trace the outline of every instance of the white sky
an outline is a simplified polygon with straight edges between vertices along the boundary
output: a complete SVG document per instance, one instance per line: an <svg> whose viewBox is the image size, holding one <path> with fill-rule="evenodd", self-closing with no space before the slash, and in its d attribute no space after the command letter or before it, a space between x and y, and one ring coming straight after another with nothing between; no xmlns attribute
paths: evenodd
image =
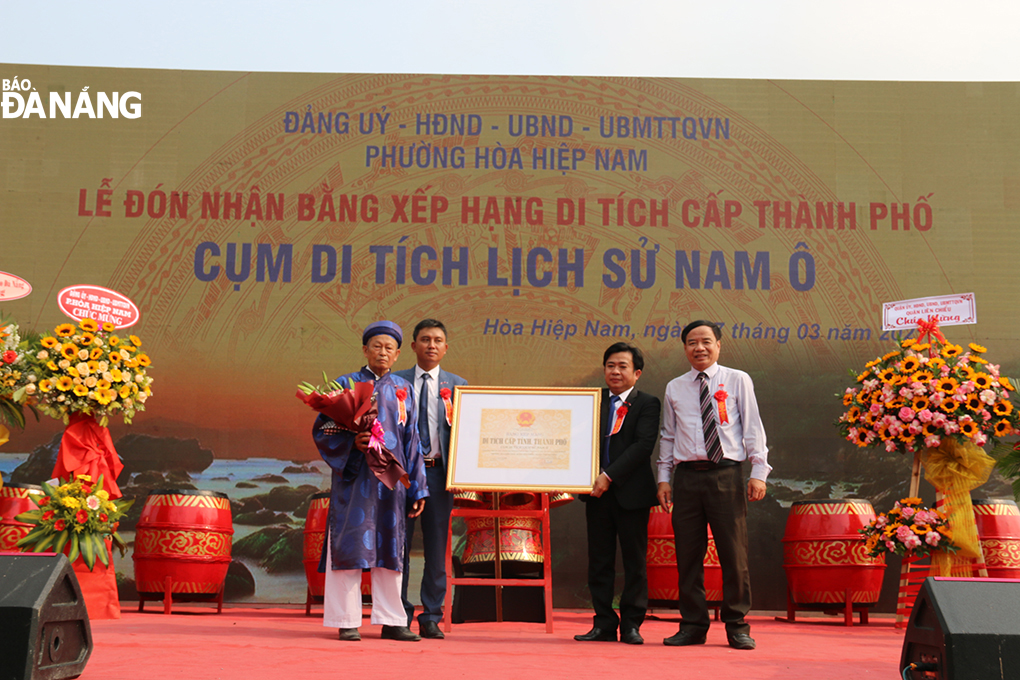
<svg viewBox="0 0 1020 680"><path fill-rule="evenodd" d="M83 2L14 0L0 5L0 63L252 71L525 74L863 80L1020 81L1020 3L1015 0L861 0L838 2L831 0L501 0L336 0L332 2L249 0L245 2L208 0Z"/></svg>

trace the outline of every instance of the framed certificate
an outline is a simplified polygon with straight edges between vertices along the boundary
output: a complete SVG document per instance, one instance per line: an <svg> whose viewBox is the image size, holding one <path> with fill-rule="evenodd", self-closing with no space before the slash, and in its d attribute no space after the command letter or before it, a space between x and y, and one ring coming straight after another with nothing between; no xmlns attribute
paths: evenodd
<svg viewBox="0 0 1020 680"><path fill-rule="evenodd" d="M590 491L599 470L599 423L601 390L597 388L569 388L457 386L454 391L453 418L450 444L447 487L466 490L502 490L557 491L583 493Z"/></svg>

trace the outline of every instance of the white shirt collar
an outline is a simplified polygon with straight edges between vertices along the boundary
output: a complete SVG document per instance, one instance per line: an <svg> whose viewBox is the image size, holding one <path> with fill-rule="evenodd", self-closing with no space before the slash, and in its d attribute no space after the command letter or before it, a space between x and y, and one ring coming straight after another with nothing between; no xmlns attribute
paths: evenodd
<svg viewBox="0 0 1020 680"><path fill-rule="evenodd" d="M635 388L633 385L632 387L626 390L618 395L614 395L619 397L621 403L627 402L627 399L630 394ZM610 400L614 396L610 390Z"/></svg>
<svg viewBox="0 0 1020 680"><path fill-rule="evenodd" d="M425 371L423 368L416 364L415 369L415 382L420 383L422 377L426 372L430 375L435 385L438 384L439 378L440 368L439 364L429 371Z"/></svg>

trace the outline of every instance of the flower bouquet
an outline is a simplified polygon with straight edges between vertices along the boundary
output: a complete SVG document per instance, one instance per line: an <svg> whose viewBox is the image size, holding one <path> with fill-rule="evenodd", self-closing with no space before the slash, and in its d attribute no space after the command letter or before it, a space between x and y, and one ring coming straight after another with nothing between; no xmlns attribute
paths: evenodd
<svg viewBox="0 0 1020 680"><path fill-rule="evenodd" d="M296 396L314 410L324 415L332 421L334 428L356 434L368 432L370 437L365 457L373 474L388 488L392 490L398 482L409 488L410 482L406 471L384 444L384 430L377 420L378 410L374 393L374 384L369 382L358 382L348 379L348 386L344 387L323 373L324 386L316 386L306 382L299 384ZM402 409L404 399L398 394Z"/></svg>
<svg viewBox="0 0 1020 680"><path fill-rule="evenodd" d="M146 372L152 361L140 349L142 342L136 335L120 338L112 325L85 318L77 324L66 323L56 326L52 333L43 335L25 351L26 367L22 374L22 385L11 395L15 401L35 406L45 414L63 421L66 427L53 476L57 478L71 478L78 474L88 474L92 479L106 478L106 491L115 499L122 495L115 481L123 467L106 426L111 418L119 415L128 424L136 413L145 409L153 380Z"/></svg>
<svg viewBox="0 0 1020 680"><path fill-rule="evenodd" d="M52 549L56 553L66 552L72 564L80 555L87 568L92 571L97 559L109 567L110 561L105 541L108 537L124 556L127 546L117 532L119 521L135 501L113 501L104 489L102 476L94 485L88 475L78 475L74 480L54 487L47 483L42 484L46 495L38 501L39 509L19 514L15 519L35 526L16 544L27 551L42 552Z"/></svg>
<svg viewBox="0 0 1020 680"><path fill-rule="evenodd" d="M13 395L28 378L25 373L27 367L26 352L29 342L21 338L18 325L6 319L0 319L0 444L6 443L9 436L9 426L25 428L25 418L23 404L15 400Z"/></svg>
<svg viewBox="0 0 1020 680"><path fill-rule="evenodd" d="M923 507L920 498L904 498L897 502L889 512L880 514L866 527L859 530L869 556L878 557L887 551L902 557L912 555L918 557L924 557L934 550L954 553L958 548L953 542L946 517L941 512Z"/></svg>
<svg viewBox="0 0 1020 680"><path fill-rule="evenodd" d="M998 367L984 359L985 348L973 343L965 351L961 346L932 338L931 343L921 343L913 339L905 340L901 346L865 364L864 371L856 376L856 386L848 387L842 396L843 404L848 407L836 423L842 436L862 448L882 445L889 452L911 453L939 447L948 437L960 443L981 446L1013 433L1020 427L1020 414L1011 401L1009 392L1016 390L1007 377L1000 376Z"/></svg>
<svg viewBox="0 0 1020 680"><path fill-rule="evenodd" d="M12 395L16 401L35 404L45 414L68 423L75 413L94 416L100 426L106 427L111 416L120 415L128 425L136 413L145 410L145 402L151 394L152 379L145 370L151 365L150 358L140 350L142 342L136 335L129 335L126 339L114 334L115 327L108 323L100 324L91 319L82 319L77 326L68 322L57 326L52 333L44 335L26 353L27 366L24 384Z"/></svg>

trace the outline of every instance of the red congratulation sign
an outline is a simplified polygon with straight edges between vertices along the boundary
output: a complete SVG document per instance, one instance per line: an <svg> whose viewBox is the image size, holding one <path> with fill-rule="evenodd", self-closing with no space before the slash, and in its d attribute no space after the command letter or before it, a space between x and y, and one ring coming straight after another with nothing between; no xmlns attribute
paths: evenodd
<svg viewBox="0 0 1020 680"><path fill-rule="evenodd" d="M63 289L58 295L58 305L63 313L75 320L89 318L101 323L107 322L112 324L118 329L132 326L139 321L139 310L131 300L116 292L102 287L89 285L77 285Z"/></svg>
<svg viewBox="0 0 1020 680"><path fill-rule="evenodd" d="M25 280L15 275L4 272L0 272L0 301L7 301L16 300L28 296L32 290L32 286Z"/></svg>

